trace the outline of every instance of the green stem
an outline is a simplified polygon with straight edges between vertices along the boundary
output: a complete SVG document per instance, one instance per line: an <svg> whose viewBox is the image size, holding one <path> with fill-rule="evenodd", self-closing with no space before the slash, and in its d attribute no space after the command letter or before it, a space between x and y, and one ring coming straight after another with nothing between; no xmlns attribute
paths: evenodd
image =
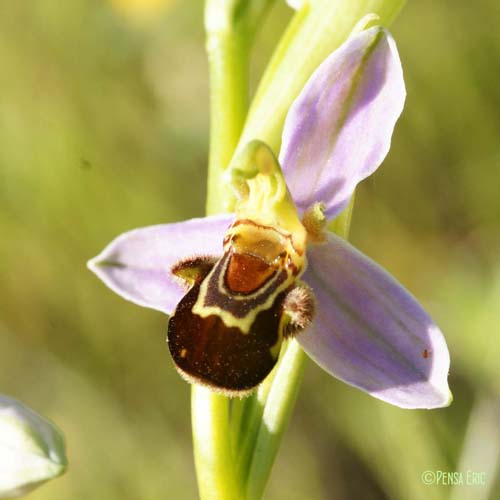
<svg viewBox="0 0 500 500"><path fill-rule="evenodd" d="M227 211L225 206L226 186L223 180L223 174L230 162L240 138L248 110L249 88L249 49L251 42L265 15L275 0L207 0L205 11L206 45L209 66L210 86L210 138L207 201L207 215Z"/></svg>
<svg viewBox="0 0 500 500"><path fill-rule="evenodd" d="M235 500L244 499L240 487L240 482L234 466L233 457L229 439L229 399L201 386L192 385L192 421L194 452L200 498L204 500Z"/></svg>
<svg viewBox="0 0 500 500"><path fill-rule="evenodd" d="M207 214L211 214L224 211L224 184L222 176L234 152L245 120L248 103L248 37L246 28L242 24L234 25L234 2L222 0L207 0L205 9L206 41L210 78L210 87L211 129L208 177ZM236 500L243 498L231 449L229 420L230 416L229 399L205 388L192 385L192 425L195 461L200 497L203 500Z"/></svg>
<svg viewBox="0 0 500 500"><path fill-rule="evenodd" d="M232 157L240 136L245 119L248 105L248 69L247 40L245 34L237 32L235 33L213 33L207 35L207 49L210 72L210 100L211 114L210 127L211 131L209 161L207 203L207 213L224 212L225 185L222 181L222 174L227 167Z"/></svg>

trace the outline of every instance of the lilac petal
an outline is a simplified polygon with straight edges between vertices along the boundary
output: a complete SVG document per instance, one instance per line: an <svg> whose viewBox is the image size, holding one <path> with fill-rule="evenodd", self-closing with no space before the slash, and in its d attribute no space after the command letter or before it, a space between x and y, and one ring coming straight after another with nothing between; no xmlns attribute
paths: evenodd
<svg viewBox="0 0 500 500"><path fill-rule="evenodd" d="M88 262L88 267L111 289L124 298L144 307L149 307L170 314L185 293L185 291L173 277L170 270L178 261L197 255L217 256L222 254L222 242L225 232L235 216L231 213L216 216L194 219L178 223L150 226L134 230L124 233L111 242L99 255Z"/></svg>
<svg viewBox="0 0 500 500"><path fill-rule="evenodd" d="M392 133L396 122L402 111L406 94L400 61L394 41L388 32L379 27L374 27L353 36L323 62L311 77L291 107L285 122L280 159L288 186L299 209L302 213L315 202L322 201L326 206L326 214L329 219L339 214L346 205L359 182L374 172L388 153Z"/></svg>
<svg viewBox="0 0 500 500"><path fill-rule="evenodd" d="M445 340L439 329L410 293L382 268L335 235L329 234L327 243L312 246L308 252L309 266L303 278L310 285L317 299L317 314L310 328L296 338L311 358L329 373L347 383L361 389L382 400L403 408L434 408L448 405L452 401L447 381L450 360Z"/></svg>

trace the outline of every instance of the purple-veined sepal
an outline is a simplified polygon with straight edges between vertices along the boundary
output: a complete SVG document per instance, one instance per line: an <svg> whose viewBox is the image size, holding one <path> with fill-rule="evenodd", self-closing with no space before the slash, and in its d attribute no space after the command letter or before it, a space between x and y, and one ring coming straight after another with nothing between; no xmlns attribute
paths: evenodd
<svg viewBox="0 0 500 500"><path fill-rule="evenodd" d="M118 236L97 256L88 262L88 266L106 285L123 298L142 306L152 308L170 314L187 291L170 271L180 261L201 255L219 257L222 253L222 242L226 231L235 217L231 213L209 217L192 219L177 223L149 226L129 231Z"/></svg>
<svg viewBox="0 0 500 500"><path fill-rule="evenodd" d="M310 328L296 338L309 356L330 374L351 385L355 386L384 401L403 408L434 408L446 406L452 401L447 380L450 361L448 350L441 331L410 293L382 268L337 236L329 234L326 243L311 246L308 251L309 265L303 279L309 284L316 297L316 315Z"/></svg>
<svg viewBox="0 0 500 500"><path fill-rule="evenodd" d="M357 184L376 170L385 157L389 149L394 126L403 109L406 94L400 60L395 43L390 34L380 27L373 27L352 36L320 65L310 78L288 112L284 127L280 159L288 187L301 214L316 202L324 202L326 215L329 220L339 214L349 201Z"/></svg>

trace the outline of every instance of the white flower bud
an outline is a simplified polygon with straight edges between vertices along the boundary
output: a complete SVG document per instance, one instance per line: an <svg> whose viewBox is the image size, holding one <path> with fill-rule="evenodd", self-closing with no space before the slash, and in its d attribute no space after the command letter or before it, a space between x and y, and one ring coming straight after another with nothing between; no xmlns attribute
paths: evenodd
<svg viewBox="0 0 500 500"><path fill-rule="evenodd" d="M27 493L49 479L59 476L65 471L67 464L63 437L60 431L50 422L20 402L12 398L0 395L0 499L16 497Z"/></svg>

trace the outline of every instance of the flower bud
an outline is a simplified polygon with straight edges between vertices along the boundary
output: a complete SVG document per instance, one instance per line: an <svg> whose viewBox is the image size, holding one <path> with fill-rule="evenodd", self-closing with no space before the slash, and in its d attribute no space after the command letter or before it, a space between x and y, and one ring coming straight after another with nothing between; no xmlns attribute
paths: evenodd
<svg viewBox="0 0 500 500"><path fill-rule="evenodd" d="M0 395L0 499L17 497L25 494L44 482L60 475L65 471L67 464L63 437L60 431L50 422L20 402L12 398Z"/></svg>

